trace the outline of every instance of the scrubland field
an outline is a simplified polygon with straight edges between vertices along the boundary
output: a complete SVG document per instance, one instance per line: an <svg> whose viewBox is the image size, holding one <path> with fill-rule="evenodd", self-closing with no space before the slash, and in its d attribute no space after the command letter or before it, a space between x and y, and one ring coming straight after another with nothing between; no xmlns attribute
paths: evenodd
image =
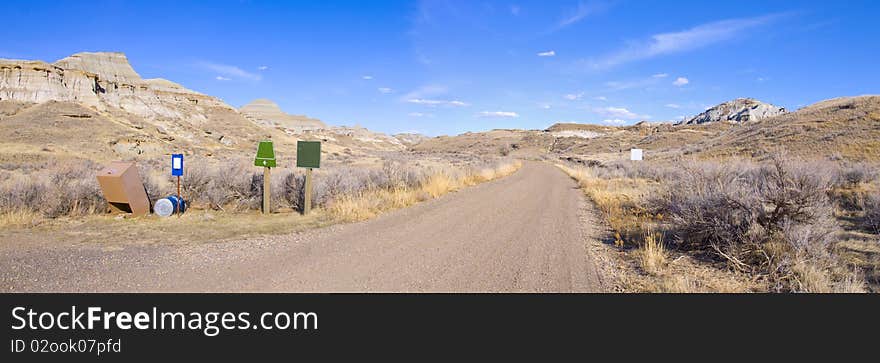
<svg viewBox="0 0 880 363"><path fill-rule="evenodd" d="M879 230L880 222L880 185L877 178L878 164L805 160L775 154L762 162L750 159L698 160L681 159L675 162L654 163L625 161L588 167L562 164L557 165L576 180L611 229L602 250L609 255L618 290L634 292L852 292L877 291L880 286Z"/></svg>
<svg viewBox="0 0 880 363"><path fill-rule="evenodd" d="M107 215L107 206L95 176L102 166L93 162L51 162L42 166L22 167L0 171L0 225L7 236L45 233L68 232L71 226L76 226L77 234L69 237L75 240L78 236L111 240L126 238L141 243L205 242L246 235L289 232L336 223L359 221L374 217L383 212L404 207L441 196L459 189L509 175L520 167L520 161L495 157L477 158L414 157L388 155L385 160L370 167L353 167L338 163L332 163L313 172L313 212L306 216L301 215L304 196L305 171L291 168L273 168L271 175L273 215L261 216L263 176L262 168L254 167L251 160L243 159L203 164L196 162L189 163L182 178L183 196L191 206L182 217L161 218L154 215L140 218ZM150 160L139 164L140 173L151 201L176 193L176 179L164 175L165 160ZM64 239L67 233L55 234L57 239Z"/></svg>

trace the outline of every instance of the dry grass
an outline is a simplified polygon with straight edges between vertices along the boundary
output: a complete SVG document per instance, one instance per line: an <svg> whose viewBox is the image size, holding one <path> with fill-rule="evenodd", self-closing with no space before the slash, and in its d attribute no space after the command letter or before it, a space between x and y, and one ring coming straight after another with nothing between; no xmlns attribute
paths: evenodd
<svg viewBox="0 0 880 363"><path fill-rule="evenodd" d="M643 246L637 252L642 269L646 272L653 275L659 275L665 267L667 261L666 254L666 250L663 241L663 236L661 233L653 232L648 232L645 237Z"/></svg>
<svg viewBox="0 0 880 363"><path fill-rule="evenodd" d="M827 169L813 164L796 164L778 161L769 165L728 162L724 168L708 163L688 167L664 166L657 170L645 170L642 164L633 164L620 170L614 166L580 167L558 166L578 182L585 193L594 203L611 230L618 264L631 267L619 270L622 291L683 292L733 291L864 292L867 287L859 271L831 251L838 227L833 216L829 193L832 176ZM872 171L861 167L841 169L838 179L843 184L849 185L872 179ZM663 238L670 233L673 237L672 245L674 252L683 254L669 263L668 256L673 253Z"/></svg>
<svg viewBox="0 0 880 363"><path fill-rule="evenodd" d="M34 211L22 209L3 212L5 213L0 213L0 228L5 227L30 227L38 225L43 219L42 215Z"/></svg>
<svg viewBox="0 0 880 363"><path fill-rule="evenodd" d="M365 220L376 216L386 211L402 208L433 198L437 198L443 195L461 188L489 181L509 175L518 170L522 164L518 161L503 163L494 167L474 169L458 177L450 176L448 172L439 172L430 176L420 185L413 187L397 187L366 190L356 194L342 195L329 202L326 208L330 215L342 221L349 222Z"/></svg>
<svg viewBox="0 0 880 363"><path fill-rule="evenodd" d="M338 222L321 209L305 216L297 213L281 213L266 215L256 211L238 212L229 212L205 210L195 210L186 212L181 217L160 218L152 215L138 218L113 218L102 215L97 215L51 219L30 228L8 228L0 229L0 241L7 245L45 245L49 246L98 244L104 248L122 248L133 245L178 245L221 242L225 240L279 234L285 234L329 225Z"/></svg>
<svg viewBox="0 0 880 363"><path fill-rule="evenodd" d="M372 218L383 212L406 207L427 199L426 196L431 195L422 193L418 190L401 188L397 189L382 189L365 191L355 195L343 195L330 202L326 208L327 212L338 220L345 222L351 222L364 220Z"/></svg>
<svg viewBox="0 0 880 363"><path fill-rule="evenodd" d="M619 177L607 179L597 177L591 169L581 168L574 168L558 164L556 165L578 182L579 186L597 207L613 231L615 238L615 243L619 248L627 245L636 246L640 245L653 216L647 213L641 206L641 200L654 190L657 184L648 180Z"/></svg>
<svg viewBox="0 0 880 363"><path fill-rule="evenodd" d="M422 187L425 192L433 198L436 198L445 194L451 191L455 188L455 181L449 176L442 173L438 173L428 178L428 179Z"/></svg>

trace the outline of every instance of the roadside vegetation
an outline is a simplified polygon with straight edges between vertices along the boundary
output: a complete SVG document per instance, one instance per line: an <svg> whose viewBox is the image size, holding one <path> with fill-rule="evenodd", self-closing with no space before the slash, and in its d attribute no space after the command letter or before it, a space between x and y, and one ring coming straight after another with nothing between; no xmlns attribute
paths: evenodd
<svg viewBox="0 0 880 363"><path fill-rule="evenodd" d="M878 189L876 167L871 165L796 160L780 156L757 162L748 160L692 161L662 164L622 162L589 166L558 165L578 182L611 228L606 248L619 264L630 267L621 270L618 283L623 291L674 292L748 291L791 292L859 292L876 289L880 240L877 227Z"/></svg>
<svg viewBox="0 0 880 363"><path fill-rule="evenodd" d="M438 197L458 189L506 176L519 169L521 162L507 159L472 160L464 164L423 163L413 160L391 158L376 167L350 167L338 165L315 170L312 200L314 218L309 218L309 224L327 224L365 220L384 212ZM22 173L0 172L0 227L32 227L58 219L72 220L92 218L106 218L106 204L94 175L101 169L100 165L86 161L75 163L52 163L44 167ZM213 221L220 217L234 224L235 217L256 214L261 207L263 174L247 160L229 160L221 163L187 165L183 179L183 196L190 205L186 215L190 222ZM303 206L305 177L304 171L276 168L271 173L272 209L278 215L298 215ZM140 166L142 179L152 201L176 193L176 180L164 175L160 176L147 170L160 170L163 164L146 162ZM269 226L260 224L260 229L249 232L262 233L271 232ZM300 221L298 216L289 220L280 218L268 218L283 223ZM288 227L279 227L279 231L289 231ZM153 216L141 219L158 219Z"/></svg>

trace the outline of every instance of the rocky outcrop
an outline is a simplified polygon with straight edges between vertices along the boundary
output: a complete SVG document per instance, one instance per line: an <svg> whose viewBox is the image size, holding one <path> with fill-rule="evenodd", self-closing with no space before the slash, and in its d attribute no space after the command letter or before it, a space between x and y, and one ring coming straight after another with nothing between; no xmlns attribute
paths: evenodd
<svg viewBox="0 0 880 363"><path fill-rule="evenodd" d="M348 137L357 142L379 146L403 147L404 145L399 139L380 132L374 132L362 127L356 126L352 127L346 126L335 126L328 129L329 133L335 135Z"/></svg>
<svg viewBox="0 0 880 363"><path fill-rule="evenodd" d="M419 133L399 133L392 136L398 140L405 145L409 146L418 144L430 138L429 137Z"/></svg>
<svg viewBox="0 0 880 363"><path fill-rule="evenodd" d="M704 112L691 118L682 121L678 124L686 124L691 125L708 123L722 121L733 122L737 122L757 121L763 119L780 115L787 112L784 108L765 103L751 98L742 98L723 103L708 109Z"/></svg>
<svg viewBox="0 0 880 363"><path fill-rule="evenodd" d="M51 64L40 61L10 60L0 59L0 100L30 103L41 103L49 101L74 102L102 111L117 109L148 119L171 119L187 121L191 124L198 125L208 121L209 108L234 109L220 100L185 88L178 84L162 79L144 79L132 68L124 54L112 52L78 53Z"/></svg>
<svg viewBox="0 0 880 363"><path fill-rule="evenodd" d="M257 99L239 109L241 114L258 124L274 127L281 127L296 133L318 130L327 128L326 124L319 120L300 115L291 115L283 112L277 104L270 100L266 99Z"/></svg>

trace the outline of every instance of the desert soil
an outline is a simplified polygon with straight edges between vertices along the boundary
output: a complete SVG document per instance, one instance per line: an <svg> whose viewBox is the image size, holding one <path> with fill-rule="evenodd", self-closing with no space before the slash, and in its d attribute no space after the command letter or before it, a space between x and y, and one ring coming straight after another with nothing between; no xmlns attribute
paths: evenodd
<svg viewBox="0 0 880 363"><path fill-rule="evenodd" d="M40 243L0 245L0 285L8 292L208 291L358 292L580 292L603 291L600 275L591 258L590 246L596 243L598 229L582 220L592 220L583 196L574 182L555 166L529 161L516 173L508 177L462 190L432 201L392 212L365 222L334 226L296 233L211 243L152 245L125 245L109 248L99 243L70 246L56 246Z"/></svg>

